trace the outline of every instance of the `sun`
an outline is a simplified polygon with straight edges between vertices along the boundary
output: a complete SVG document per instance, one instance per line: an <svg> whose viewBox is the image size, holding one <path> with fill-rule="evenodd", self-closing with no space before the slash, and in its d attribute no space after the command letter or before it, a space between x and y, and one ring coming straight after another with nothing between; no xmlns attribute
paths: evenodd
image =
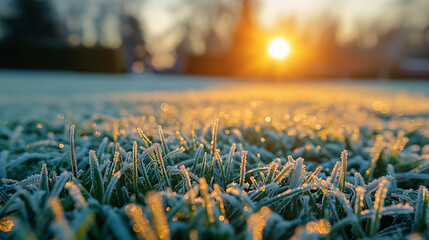
<svg viewBox="0 0 429 240"><path fill-rule="evenodd" d="M278 60L282 60L286 58L290 53L291 50L290 45L287 41L286 39L279 37L278 38L274 38L274 39L270 41L268 48L268 53L270 57Z"/></svg>

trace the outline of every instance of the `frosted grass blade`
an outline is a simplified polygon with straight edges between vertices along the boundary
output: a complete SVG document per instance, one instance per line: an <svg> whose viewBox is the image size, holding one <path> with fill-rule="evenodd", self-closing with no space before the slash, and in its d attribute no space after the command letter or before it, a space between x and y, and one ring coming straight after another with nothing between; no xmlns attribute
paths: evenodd
<svg viewBox="0 0 429 240"><path fill-rule="evenodd" d="M72 125L70 128L70 150L71 164L71 168L73 176L77 178L77 164L75 154L75 143L74 139L75 129L75 125Z"/></svg>
<svg viewBox="0 0 429 240"><path fill-rule="evenodd" d="M240 187L242 187L244 183L246 172L247 155L248 152L246 151L242 151L241 163L240 168L240 182L239 180Z"/></svg>
<svg viewBox="0 0 429 240"><path fill-rule="evenodd" d="M46 164L42 164L41 172L40 174L40 178L39 189L46 191L48 194L49 192L49 184L48 173L47 166Z"/></svg>
<svg viewBox="0 0 429 240"><path fill-rule="evenodd" d="M94 194L94 197L101 202L103 201L104 188L102 176L99 167L98 160L97 158L94 150L90 150L89 154L89 158L91 177L91 181Z"/></svg>

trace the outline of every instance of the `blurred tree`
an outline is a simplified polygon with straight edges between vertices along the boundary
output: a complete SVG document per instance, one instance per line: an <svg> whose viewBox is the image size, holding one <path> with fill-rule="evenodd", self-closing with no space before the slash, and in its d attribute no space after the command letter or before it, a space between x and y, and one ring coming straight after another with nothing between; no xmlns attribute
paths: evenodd
<svg viewBox="0 0 429 240"><path fill-rule="evenodd" d="M162 28L157 28L155 33L151 33L151 22L156 21L155 19L147 18L148 33L147 44L149 52L154 55L153 64L160 70L167 68L180 71L182 68L187 55L198 55L216 53L228 50L235 25L239 19L241 4L241 0L213 0L209 1L203 0L179 0L172 2L166 6L156 5L154 1L148 1L148 5L145 6L146 11L156 6L161 9L156 10L162 14L167 14L172 20ZM169 66L167 63L175 64ZM175 61L170 61L172 57Z"/></svg>
<svg viewBox="0 0 429 240"><path fill-rule="evenodd" d="M14 0L13 5L16 14L12 14L4 17L0 17L3 24L2 24L5 29L5 34L1 40L3 43L24 44L29 44L33 45L40 44L52 44L53 39L54 40L61 42L58 30L51 6L48 0Z"/></svg>
<svg viewBox="0 0 429 240"><path fill-rule="evenodd" d="M149 61L148 57L150 57L145 48L145 44L143 32L141 29L141 25L139 21L135 17L131 16L124 16L122 19L122 48L124 56L126 66L129 71L133 71L139 73L145 70L145 66Z"/></svg>

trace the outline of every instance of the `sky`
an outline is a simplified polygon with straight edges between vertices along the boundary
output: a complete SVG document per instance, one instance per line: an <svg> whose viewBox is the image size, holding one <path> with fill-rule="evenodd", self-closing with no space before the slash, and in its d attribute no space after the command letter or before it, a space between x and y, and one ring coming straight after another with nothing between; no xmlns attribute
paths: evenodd
<svg viewBox="0 0 429 240"><path fill-rule="evenodd" d="M260 0L255 2L260 7L256 13L256 18L260 25L267 29L273 29L280 20L292 16L297 22L297 27L303 31L313 31L316 35L323 25L323 19L335 19L338 23L337 40L341 43L346 43L358 38L363 38L363 42L369 46L376 44L378 33L387 32L399 25L418 30L425 28L429 22L429 15L426 10L429 9L429 0ZM171 49L184 37L180 28L173 29L178 21L184 21L194 12L185 5L172 10L173 5L179 5L187 0L148 0L144 6L142 12L146 23L145 28L147 36L159 36L164 36L165 46ZM191 15L192 22L203 22L212 9L207 5L202 16ZM219 1L228 4L233 14L239 14L240 5L230 5L239 2L232 0ZM320 23L319 27L314 25L315 22ZM198 41L194 41L194 45L198 45ZM151 45L150 37L147 44ZM155 43L159 47L157 39ZM429 35L425 37L429 40ZM202 35L206 32L202 31ZM202 39L197 37L194 39Z"/></svg>
<svg viewBox="0 0 429 240"><path fill-rule="evenodd" d="M338 20L339 26L338 39L345 42L349 41L363 33L387 31L401 24L404 26L410 26L417 29L421 29L427 26L429 22L429 14L427 14L429 7L429 0L262 0L259 16L259 20L263 26L270 28L280 19L285 16L293 16L298 20L298 24L303 28L310 29L314 18L332 17Z"/></svg>

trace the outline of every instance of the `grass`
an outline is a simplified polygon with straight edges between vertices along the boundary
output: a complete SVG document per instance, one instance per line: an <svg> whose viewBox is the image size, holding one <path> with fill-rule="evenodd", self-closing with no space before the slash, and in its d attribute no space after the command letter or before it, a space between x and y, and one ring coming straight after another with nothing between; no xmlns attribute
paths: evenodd
<svg viewBox="0 0 429 240"><path fill-rule="evenodd" d="M155 94L117 101L41 105L37 110L29 107L18 112L10 106L1 108L5 118L0 127L0 239L6 239L287 239L338 239L429 237L428 202L429 162L429 99L425 97L399 94L339 93L308 92L284 89L262 89L258 88L214 90L187 93Z"/></svg>

